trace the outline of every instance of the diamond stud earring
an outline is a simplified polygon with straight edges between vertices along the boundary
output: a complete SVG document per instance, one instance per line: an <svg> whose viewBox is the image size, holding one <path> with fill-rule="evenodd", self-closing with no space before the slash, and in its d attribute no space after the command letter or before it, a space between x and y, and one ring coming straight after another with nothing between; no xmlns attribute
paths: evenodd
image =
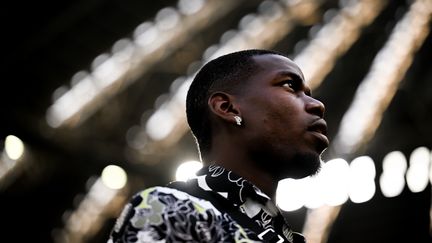
<svg viewBox="0 0 432 243"><path fill-rule="evenodd" d="M242 120L242 118L238 116L234 116L234 118L236 122L237 125L240 126L241 126Z"/></svg>

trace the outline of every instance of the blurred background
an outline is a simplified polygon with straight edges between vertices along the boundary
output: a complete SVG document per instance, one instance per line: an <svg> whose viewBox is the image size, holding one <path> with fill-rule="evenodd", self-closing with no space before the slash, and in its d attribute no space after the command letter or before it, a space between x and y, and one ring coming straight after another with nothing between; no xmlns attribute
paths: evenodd
<svg viewBox="0 0 432 243"><path fill-rule="evenodd" d="M326 242L431 242L432 56L432 37L431 31L432 0L232 0L171 0L151 1L129 0L77 0L49 2L37 1L3 3L1 8L2 36L0 156L0 210L3 240L17 242L106 242L110 231L123 206L132 194L149 186L163 185L177 178L184 179L200 166L196 146L185 121L184 100L189 83L197 70L208 60L231 51L252 48L272 49L285 53L301 67L315 96L325 103L331 146L323 154L325 164L319 176L299 180L285 179L280 182L277 193L277 201L296 231L303 232L311 243Z"/></svg>

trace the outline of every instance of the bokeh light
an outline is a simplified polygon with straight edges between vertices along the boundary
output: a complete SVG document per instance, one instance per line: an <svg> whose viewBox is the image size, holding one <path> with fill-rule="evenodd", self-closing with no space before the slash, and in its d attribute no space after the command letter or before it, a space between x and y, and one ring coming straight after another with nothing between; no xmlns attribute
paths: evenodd
<svg viewBox="0 0 432 243"><path fill-rule="evenodd" d="M394 151L389 153L384 157L383 162L383 171L380 177L379 181L382 194L387 197L394 197L398 195L402 192L405 185L405 174L407 167L407 162L405 157L403 153L399 151Z"/></svg>
<svg viewBox="0 0 432 243"><path fill-rule="evenodd" d="M351 201L355 203L360 203L365 202L369 200L374 196L376 189L375 182L375 178L376 174L374 161L368 156L362 156L353 160L350 164L350 171L349 196Z"/></svg>
<svg viewBox="0 0 432 243"><path fill-rule="evenodd" d="M176 171L176 180L181 181L186 181L191 178L195 177L195 173L200 169L201 169L203 165L200 162L196 161L188 161L179 165Z"/></svg>
<svg viewBox="0 0 432 243"><path fill-rule="evenodd" d="M21 139L13 135L8 135L5 140L5 151L8 157L13 160L17 160L23 155L24 151L24 144Z"/></svg>
<svg viewBox="0 0 432 243"><path fill-rule="evenodd" d="M430 155L430 150L425 147L419 147L412 152L410 158L410 166L407 171L406 176L407 184L409 189L413 192L420 192L425 189L429 182L429 177Z"/></svg>
<svg viewBox="0 0 432 243"><path fill-rule="evenodd" d="M124 187L126 185L127 181L127 175L125 171L120 167L116 165L107 165L103 170L101 175L101 179L104 185L105 185L109 188L114 189L120 189Z"/></svg>

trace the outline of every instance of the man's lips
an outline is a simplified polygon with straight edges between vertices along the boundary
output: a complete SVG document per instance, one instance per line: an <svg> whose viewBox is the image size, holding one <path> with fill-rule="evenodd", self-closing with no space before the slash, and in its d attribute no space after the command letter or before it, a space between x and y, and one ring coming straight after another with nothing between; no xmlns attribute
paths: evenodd
<svg viewBox="0 0 432 243"><path fill-rule="evenodd" d="M319 119L315 121L310 125L309 125L307 130L310 131L312 131L320 133L324 135L327 135L327 125L324 119Z"/></svg>
<svg viewBox="0 0 432 243"><path fill-rule="evenodd" d="M327 135L327 125L324 119L319 119L315 121L310 125L308 126L307 130L314 133L317 136L326 143L326 147L327 145L328 147L329 141L326 135Z"/></svg>

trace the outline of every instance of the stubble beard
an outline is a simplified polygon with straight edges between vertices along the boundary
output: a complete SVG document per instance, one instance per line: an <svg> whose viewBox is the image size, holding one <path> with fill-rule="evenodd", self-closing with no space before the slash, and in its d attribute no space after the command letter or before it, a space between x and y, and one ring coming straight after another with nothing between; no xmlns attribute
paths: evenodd
<svg viewBox="0 0 432 243"><path fill-rule="evenodd" d="M295 179L300 179L309 176L313 176L319 173L321 166L322 162L320 153L318 156L316 153L309 153L305 152L303 153L297 153L293 156L292 161L291 171L289 172L288 173L289 177Z"/></svg>
<svg viewBox="0 0 432 243"><path fill-rule="evenodd" d="M309 176L313 176L319 173L322 164L321 155L313 152L296 152L287 157L281 156L259 155L255 155L259 159L258 166L265 171L269 173L277 180L288 178L299 179Z"/></svg>

